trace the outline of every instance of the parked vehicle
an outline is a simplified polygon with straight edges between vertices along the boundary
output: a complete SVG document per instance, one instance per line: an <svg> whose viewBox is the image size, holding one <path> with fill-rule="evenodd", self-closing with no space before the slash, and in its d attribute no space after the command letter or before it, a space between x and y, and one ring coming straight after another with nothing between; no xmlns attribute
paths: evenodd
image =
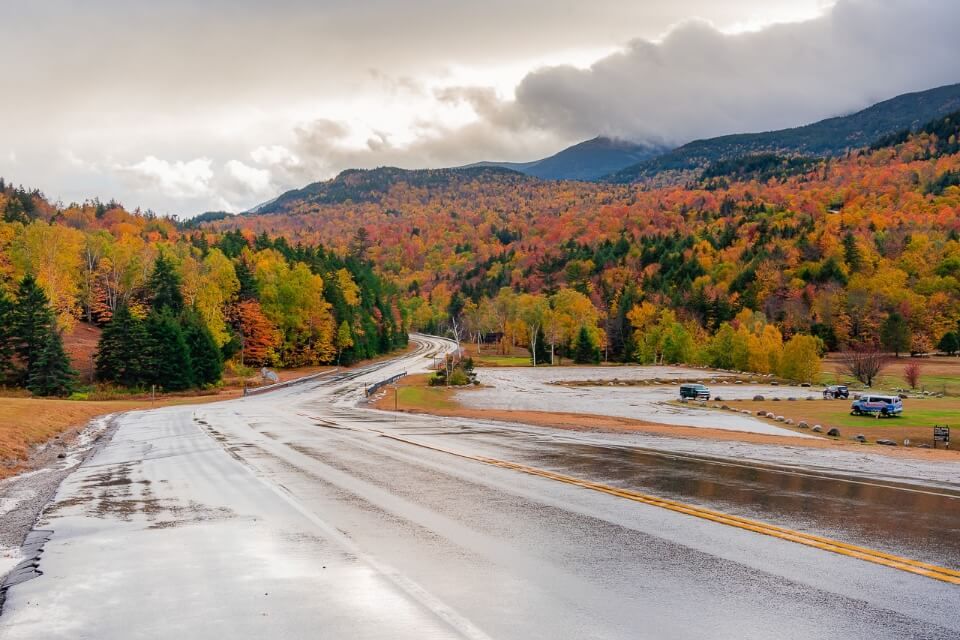
<svg viewBox="0 0 960 640"><path fill-rule="evenodd" d="M864 394L852 403L851 410L851 415L861 415L876 414L879 416L894 416L900 414L903 410L901 397L895 396Z"/></svg>
<svg viewBox="0 0 960 640"><path fill-rule="evenodd" d="M823 392L823 397L826 399L835 399L839 398L846 399L849 397L849 391L847 385L829 385Z"/></svg>
<svg viewBox="0 0 960 640"><path fill-rule="evenodd" d="M680 385L680 399L689 398L700 400L709 400L710 396L709 390L705 385L699 384L689 383Z"/></svg>

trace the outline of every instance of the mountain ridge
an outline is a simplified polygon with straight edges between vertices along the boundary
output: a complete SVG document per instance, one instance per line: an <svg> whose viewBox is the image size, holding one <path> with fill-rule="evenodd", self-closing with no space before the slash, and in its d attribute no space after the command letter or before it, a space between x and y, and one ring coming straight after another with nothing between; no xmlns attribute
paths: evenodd
<svg viewBox="0 0 960 640"><path fill-rule="evenodd" d="M920 91L901 94L850 114L828 118L801 126L764 132L733 134L691 141L664 154L637 163L603 177L604 182L632 182L654 177L667 172L682 172L700 170L712 162L761 153L792 154L819 157L838 155L850 149L867 147L883 137L907 129L914 130L935 119L960 109L960 83Z"/></svg>

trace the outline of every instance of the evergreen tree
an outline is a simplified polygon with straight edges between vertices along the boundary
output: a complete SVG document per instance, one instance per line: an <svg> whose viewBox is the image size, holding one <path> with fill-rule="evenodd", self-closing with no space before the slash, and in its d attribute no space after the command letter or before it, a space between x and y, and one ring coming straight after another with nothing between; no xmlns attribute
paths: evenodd
<svg viewBox="0 0 960 640"><path fill-rule="evenodd" d="M9 374L13 372L14 366L13 359L15 343L13 329L14 309L14 305L11 299L0 289L0 383L4 382Z"/></svg>
<svg viewBox="0 0 960 640"><path fill-rule="evenodd" d="M574 362L578 364L595 364L599 362L600 358L599 350L594 345L585 326L580 328L576 342L574 353Z"/></svg>
<svg viewBox="0 0 960 640"><path fill-rule="evenodd" d="M856 240L852 233L848 232L843 239L844 259L849 268L851 273L859 271L862 266L862 255L860 250L856 243Z"/></svg>
<svg viewBox="0 0 960 640"><path fill-rule="evenodd" d="M899 353L910 350L911 336L910 328L904 318L899 312L891 312L881 326L881 342L884 348L889 351L893 351L898 358Z"/></svg>
<svg viewBox="0 0 960 640"><path fill-rule="evenodd" d="M42 345L38 352L27 378L27 387L34 395L43 396L66 396L70 394L75 383L76 373L72 368L68 357L64 349L62 337L59 331L51 325L45 332Z"/></svg>
<svg viewBox="0 0 960 640"><path fill-rule="evenodd" d="M938 345L939 350L948 354L949 355L953 355L958 351L960 351L960 339L956 333L951 331L946 333L941 339Z"/></svg>
<svg viewBox="0 0 960 640"><path fill-rule="evenodd" d="M147 344L147 356L145 364L149 375L149 382L169 391L176 391L190 388L193 384L193 372L189 349L178 321L167 308L163 311L151 313L146 322Z"/></svg>
<svg viewBox="0 0 960 640"><path fill-rule="evenodd" d="M241 300L248 300L257 298L257 291L255 278L250 268L244 260L240 260L235 263L235 270L238 281L240 285L237 297Z"/></svg>
<svg viewBox="0 0 960 640"><path fill-rule="evenodd" d="M195 385L200 386L212 385L220 381L223 371L223 363L222 354L209 330L200 317L194 310L185 314L184 319L183 335L189 350L193 373L193 381Z"/></svg>
<svg viewBox="0 0 960 640"><path fill-rule="evenodd" d="M110 381L128 387L136 387L145 385L149 374L145 369L143 360L147 344L147 337L142 321L132 316L127 305L120 305L102 332L95 357L96 375L98 379Z"/></svg>
<svg viewBox="0 0 960 640"><path fill-rule="evenodd" d="M546 364L550 364L550 353L548 347L547 340L543 331L542 327L539 327L536 336L536 349L531 351L531 359L535 365Z"/></svg>
<svg viewBox="0 0 960 640"><path fill-rule="evenodd" d="M175 314L183 310L184 302L180 288L181 280L172 263L161 253L155 262L154 269L148 283L148 288L152 296L151 301L154 311L160 311L165 308L169 309Z"/></svg>
<svg viewBox="0 0 960 640"><path fill-rule="evenodd" d="M53 313L50 308L48 298L33 276L28 274L20 283L17 294L17 301L12 314L11 330L15 352L24 368L21 379L25 384L29 379L41 351L49 340L49 334L54 323Z"/></svg>

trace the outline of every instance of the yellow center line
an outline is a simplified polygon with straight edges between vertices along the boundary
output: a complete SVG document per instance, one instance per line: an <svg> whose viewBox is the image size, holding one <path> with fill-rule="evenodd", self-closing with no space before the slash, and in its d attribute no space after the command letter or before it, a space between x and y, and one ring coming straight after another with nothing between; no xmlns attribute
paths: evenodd
<svg viewBox="0 0 960 640"><path fill-rule="evenodd" d="M718 523L839 554L960 586L960 572L947 568L876 550L786 528L768 523L721 512L674 500L594 482L534 467L488 457L466 454L410 440L378 431L381 436L400 442L478 462L553 480L685 514Z"/></svg>

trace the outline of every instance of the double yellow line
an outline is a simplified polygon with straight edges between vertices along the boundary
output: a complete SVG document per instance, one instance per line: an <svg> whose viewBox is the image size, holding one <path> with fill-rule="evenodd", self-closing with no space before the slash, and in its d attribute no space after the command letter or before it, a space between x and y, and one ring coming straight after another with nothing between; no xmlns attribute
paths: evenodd
<svg viewBox="0 0 960 640"><path fill-rule="evenodd" d="M868 548L793 530L760 521L745 518L677 501L586 480L529 466L488 457L465 454L421 443L397 436L379 432L383 436L393 440L501 468L508 469L573 485L641 503L666 509L718 523L793 542L945 582L960 585L960 571L934 565Z"/></svg>

